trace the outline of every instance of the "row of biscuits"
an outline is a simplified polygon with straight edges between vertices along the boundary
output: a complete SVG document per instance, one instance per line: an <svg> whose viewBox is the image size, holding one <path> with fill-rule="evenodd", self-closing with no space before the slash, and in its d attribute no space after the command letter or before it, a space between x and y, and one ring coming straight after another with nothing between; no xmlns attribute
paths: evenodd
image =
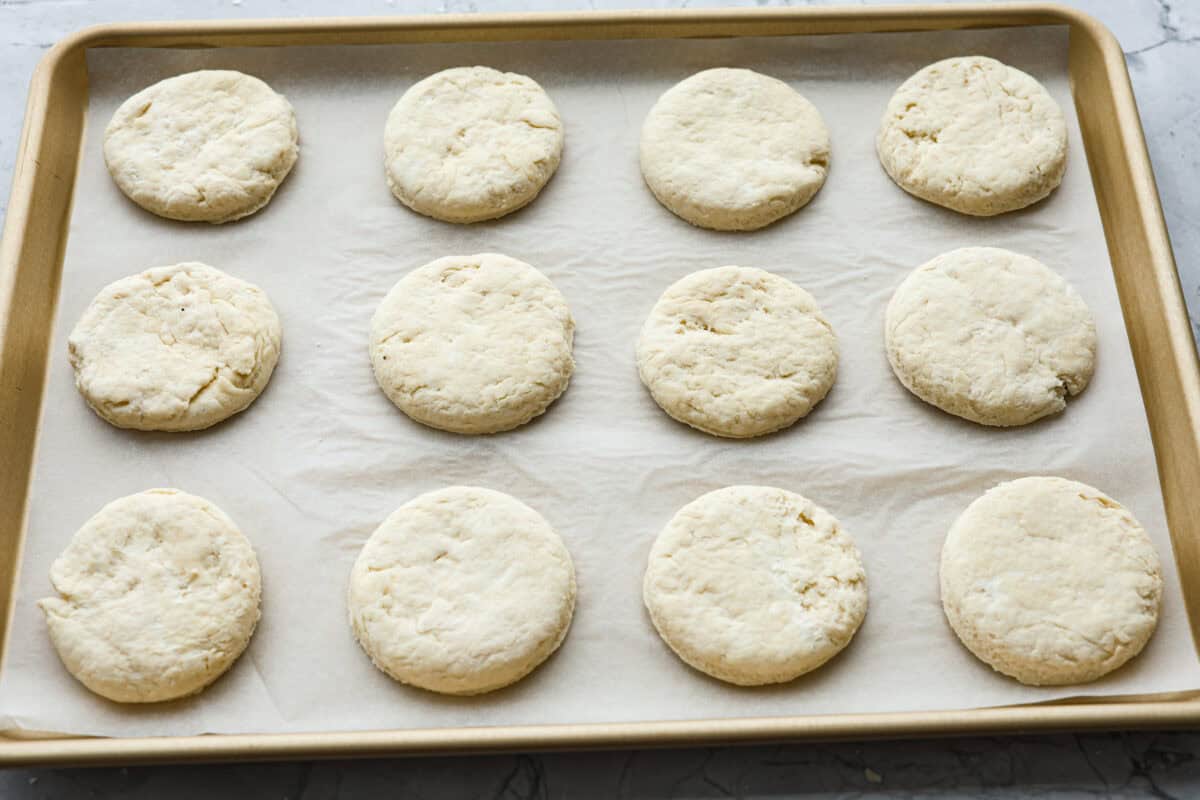
<svg viewBox="0 0 1200 800"><path fill-rule="evenodd" d="M646 184L665 207L694 225L717 230L756 230L784 218L806 205L825 183L831 159L830 135L816 106L784 82L746 69L716 68L693 74L664 93L645 118L640 141L640 165ZM1065 118L1055 100L1034 78L997 60L976 56L945 59L917 72L899 87L885 109L877 139L879 161L895 182L910 194L966 214L988 216L1023 208L1049 195L1061 182L1067 154ZM169 219L226 223L263 209L298 159L298 127L291 103L258 78L228 70L205 70L167 78L133 95L117 109L105 132L103 155L118 187L142 208ZM559 111L544 89L529 77L478 66L447 69L410 86L389 114L384 131L386 181L396 197L412 210L447 222L470 223L502 217L531 203L561 164L565 135Z"/></svg>
<svg viewBox="0 0 1200 800"><path fill-rule="evenodd" d="M522 679L548 658L565 640L576 606L574 564L561 538L540 514L508 494L480 487L454 486L417 496L397 509L372 534L355 560L346 594L350 627L376 667L402 683L441 693L467 695L491 692ZM1029 685L1064 685L1096 680L1140 653L1156 628L1162 594L1160 561L1145 531L1122 505L1092 487L1058 477L1029 477L1000 484L972 502L953 524L943 546L940 575L944 614L963 645L996 670ZM245 650L260 618L262 580L254 549L232 520L211 502L175 489L155 489L114 500L86 522L52 566L51 579L60 596L40 600L52 641L66 669L91 691L116 702L161 702L197 693L221 676ZM740 485L709 492L680 509L653 542L644 576L643 597L651 621L665 643L689 666L729 683L747 686L786 682L819 667L848 645L868 611L867 580L855 541L829 512L797 493L773 487Z"/></svg>
<svg viewBox="0 0 1200 800"><path fill-rule="evenodd" d="M369 350L376 380L389 399L413 420L439 429L466 434L488 434L514 429L541 414L564 392L573 373L574 322L565 298L544 274L527 264L499 254L444 257L409 272L387 294L372 317ZM1093 374L1097 338L1092 314L1074 289L1057 273L1033 259L1006 250L975 247L951 251L914 270L899 286L886 310L885 345L895 374L914 394L945 411L989 426L1021 425L1064 409L1066 396L1083 391ZM110 284L90 303L68 339L76 387L98 415L120 428L184 431L206 428L246 408L266 387L280 354L282 324L260 288L201 263L186 263L148 270ZM695 272L672 284L657 301L643 326L635 351L640 377L660 407L674 419L716 436L746 438L778 431L807 415L826 395L836 378L839 353L835 334L811 294L783 277L757 268L727 266Z"/></svg>

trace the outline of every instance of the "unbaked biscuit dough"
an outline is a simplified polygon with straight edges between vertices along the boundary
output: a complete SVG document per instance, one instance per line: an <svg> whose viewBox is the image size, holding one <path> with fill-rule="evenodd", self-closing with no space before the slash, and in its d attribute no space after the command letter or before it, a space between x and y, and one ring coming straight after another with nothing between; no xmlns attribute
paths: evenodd
<svg viewBox="0 0 1200 800"><path fill-rule="evenodd" d="M927 66L906 80L890 99L877 136L877 153L886 172L902 189L919 198L969 215L989 216L1019 209L1040 201L1060 185L1065 170L1067 147L1065 119L1059 106L1042 85L1026 73L988 57L972 56L946 59Z"/></svg>
<svg viewBox="0 0 1200 800"><path fill-rule="evenodd" d="M564 130L557 108L541 86L527 76L478 66L447 69L421 80L404 93L388 117L384 135L386 177L394 195L412 210L448 222L469 223L502 217L529 204L558 169L563 150Z"/></svg>
<svg viewBox="0 0 1200 800"><path fill-rule="evenodd" d="M654 542L644 580L644 600L654 625L665 642L687 664L714 677L740 686L787 682L822 665L848 645L866 615L868 598L865 572L855 542L832 515L799 494L773 487L740 485L709 492L679 510Z"/></svg>
<svg viewBox="0 0 1200 800"><path fill-rule="evenodd" d="M503 255L486 253L469 256L446 256L412 271L396 284L377 308L371 323L370 354L377 383L393 403L412 419L438 429L467 434L495 433L517 427L540 415L565 391L574 368L572 353L574 323L565 299L546 276L529 265Z"/></svg>
<svg viewBox="0 0 1200 800"><path fill-rule="evenodd" d="M116 702L145 703L170 700L199 692L225 672L245 649L260 617L261 575L252 546L229 517L206 499L172 489L154 489L114 500L87 521L52 565L50 577L58 596L40 600L50 636L65 668L91 691Z"/></svg>
<svg viewBox="0 0 1200 800"><path fill-rule="evenodd" d="M1086 388L1094 371L1097 344L1096 327L1089 309L1069 282L1035 259L999 248L971 247L944 253L916 269L899 285L885 312L886 353L897 377L917 397L947 412L981 424L996 426L1023 425L1065 409L1067 395L1077 395Z"/></svg>
<svg viewBox="0 0 1200 800"><path fill-rule="evenodd" d="M1090 682L1116 669L1141 652L1156 628L1163 590L1159 559L1144 529L1124 507L1092 486L1056 477L1028 477L998 485L970 504L951 527L942 550L940 575L942 600L947 619L960 640L973 654L1000 672L1029 685L1059 685Z"/></svg>
<svg viewBox="0 0 1200 800"><path fill-rule="evenodd" d="M715 68L696 73L665 92L649 113L643 125L640 142L640 165L645 181L658 200L672 212L696 226L719 230L751 230L761 228L798 210L812 199L825 181L830 161L829 135L820 113L809 101L782 81L745 69Z"/></svg>
<svg viewBox="0 0 1200 800"><path fill-rule="evenodd" d="M691 273L668 288L654 306L642 329L637 346L637 362L641 378L660 407L671 417L713 435L737 438L759 436L787 427L809 413L825 396L836 378L839 348L833 331L810 293L784 278L757 268L727 266Z"/></svg>
<svg viewBox="0 0 1200 800"><path fill-rule="evenodd" d="M90 304L70 334L68 348L78 390L96 413L117 427L141 430L190 431L209 427L247 408L264 390L277 363L281 345L281 325L273 306L260 288L202 263L189 262L150 269L107 285Z"/></svg>
<svg viewBox="0 0 1200 800"><path fill-rule="evenodd" d="M576 591L573 563L560 537L537 512L507 494L478 487L456 486L422 494L394 511L367 541L353 567L348 590L349 620L355 636L377 667L397 681L440 693L468 695L489 692L520 680L548 658L564 640L573 614Z"/></svg>
<svg viewBox="0 0 1200 800"><path fill-rule="evenodd" d="M104 134L104 156L109 172L123 193L140 206L160 216L176 220L224 223L252 214L265 206L291 169L298 156L298 134L294 111L288 101L258 78L230 70L202 70L165 79L133 95L117 109Z"/></svg>

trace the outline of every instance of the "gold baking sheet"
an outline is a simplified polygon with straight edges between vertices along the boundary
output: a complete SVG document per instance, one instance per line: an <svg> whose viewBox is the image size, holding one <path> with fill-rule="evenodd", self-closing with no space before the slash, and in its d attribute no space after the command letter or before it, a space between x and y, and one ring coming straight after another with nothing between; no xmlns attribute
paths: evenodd
<svg viewBox="0 0 1200 800"><path fill-rule="evenodd" d="M957 644L940 611L935 568L945 529L970 501L998 481L1036 471L1071 476L1113 492L1139 516L1164 554L1170 550L1153 453L1088 171L1071 168L1054 196L1024 213L974 220L918 202L894 187L870 154L880 111L900 81L925 63L962 52L995 54L1037 76L1067 109L1070 150L1083 151L1070 99L1065 26L968 31L706 39L195 49L106 48L89 52L89 108L50 360L16 604L0 686L0 730L43 730L111 736L259 733L789 716L1005 706L1072 696L1124 695L1200 688L1200 675L1172 562L1166 561L1162 623L1150 647L1132 665L1085 687L1027 687L997 676ZM414 493L458 482L481 483L531 502L562 534L578 565L580 595L569 642L548 665L507 691L465 702L398 687L371 666L348 635L343 601L346 576L366 536L393 507ZM252 538L264 570L264 616L245 657L216 685L187 701L134 708L108 703L85 690L62 669L34 602L49 591L48 568L80 523L110 499L150 485L173 485L217 501ZM871 612L851 647L826 669L785 686L749 691L702 678L661 646L642 609L639 585L649 543L671 513L703 491L738 481L793 487L833 510L861 544L871 588ZM413 425L380 394L362 351L366 321L399 274L443 253L494 249L535 262L563 291L578 322L572 390L537 422L500 437L460 437ZM1098 318L1099 361L1093 382L1065 415L1001 432L955 420L914 399L892 376L880 344L880 320L889 294L914 265L952 247L980 243L1010 247L1043 259L1075 284ZM141 265L183 259L210 262L263 286L282 316L286 347L270 388L249 412L203 433L181 436L120 431L95 419L73 386L64 340L97 289ZM669 422L640 385L629 353L657 292L694 268L733 262L767 267L799 283L818 297L842 344L838 385L812 416L784 433L747 442L722 441ZM643 186L635 157L642 119L659 94L682 74L723 62L759 69L800 87L822 112L834 139L832 179L803 213L749 236L698 230L665 212ZM159 220L124 200L104 168L100 139L115 107L144 85L202 67L235 68L259 76L289 96L302 129L302 161L267 210L237 226L186 225ZM399 91L430 70L475 61L539 77L563 113L569 142L564 165L537 205L496 223L456 227L404 212L380 180L378 128Z"/></svg>
<svg viewBox="0 0 1200 800"><path fill-rule="evenodd" d="M1138 176L1132 174L1138 158L1145 171L1145 158L1134 116L1126 120L1133 124L1134 145L1124 162L1131 172L1123 190L1106 197L1104 180L1119 180L1121 170L1115 167L1092 170L1103 179L1096 184L1124 308L1141 376L1152 428L1159 444L1159 464L1178 562L1186 583L1187 567L1194 562L1194 540L1180 532L1192 530L1179 524L1179 512L1187 510L1177 496L1172 497L1172 482L1183 480L1170 469L1181 464L1188 468L1195 463L1195 437L1190 425L1184 427L1185 436L1178 430L1171 430L1172 449L1164 459L1163 430L1179 424L1179 406L1156 416L1155 385L1161 384L1179 389L1185 380L1190 392L1179 394L1185 406L1194 397L1195 371L1194 356L1168 250L1163 239L1156 246L1154 231L1161 240L1162 229L1148 173ZM342 736L360 736L355 740L363 750L373 747L408 749L450 749L528 746L534 739L542 746L578 746L584 744L614 744L623 736L625 742L690 741L721 739L755 739L807 735L885 735L905 732L928 732L934 718L948 726L947 731L967 729L974 723L982 729L1003 725L1004 714L1022 712L1016 719L1035 727L1048 725L1129 724L1123 712L1135 707L1148 711L1159 705L1181 710L1190 704L1075 704L1062 706L927 714L847 716L843 715L763 720L693 721L657 725L653 724L588 726L496 727L482 730L461 729L451 734L445 731L403 731L369 734L338 734L328 738L303 734L293 737L253 737L258 744L251 755L281 754L288 752L312 752L318 741L330 744L329 754L347 754L342 745L336 745ZM587 38L609 35L702 34L715 31L710 25L719 24L743 34L778 34L803 32L806 19L830 26L840 21L844 30L863 30L851 23L918 27L915 17L907 17L892 10L875 14L856 10L837 14L800 12L772 13L739 12L695 15L695 27L683 26L679 14L638 14L636 26L619 15L565 17L561 28L552 28L546 16L520 17L513 27L498 26L490 19L473 18L459 22L462 28L439 19L433 27L431 21L417 21L415 29L405 29L401 23L390 22L377 28L363 22L352 22L337 41L344 42L349 37L364 42L399 41L405 33L418 34L416 40L423 41L440 36L467 38L543 37L555 30L561 35L571 33ZM50 147L44 138L39 140L43 152L39 158L42 166L34 177L52 175L39 183L26 174L27 160L19 163L11 217L4 247L5 282L6 300L15 296L24 299L13 308L16 314L37 310L36 300L40 295L42 313L57 295L56 287L59 252L63 230L56 230L52 249L46 245L40 250L30 244L34 228L17 228L13 235L14 225L30 207L22 204L22 186L28 181L30 189L38 189L32 199L44 202L53 199L54 185L42 186L47 181L70 182L78 149L77 137L66 152ZM105 757L103 753L115 754L120 751L104 749L122 743L140 742L141 746L127 752L125 758L155 758L212 757L223 754L217 742L225 742L232 749L245 747L245 737L223 737L162 739L178 747L157 751L145 748L145 740L60 740L53 742L23 742L10 745L13 760L57 758L75 760ZM1105 51L1102 32L1093 34L1097 39L1088 38L1077 24L1072 33L1071 63L1084 138L1095 168L1097 147L1094 138L1113 138L1131 134L1126 128L1104 129L1098 137L1091 132L1089 115L1104 107L1105 93L1114 89L1113 81L1087 83L1095 77L1094 71L1080 78L1081 47L1090 42L1094 47L1093 59L1101 58ZM19 327L11 324L6 332L0 378L4 380L3 409L7 413L12 404L29 403L25 397L12 397L10 377L24 377L20 394L24 394L26 385L40 387L45 355L45 339L13 333ZM1139 192L1149 192L1143 199L1150 203L1152 215L1140 225L1127 225L1119 238L1114 233L1114 221L1122 218L1117 200L1127 202L1139 198ZM1172 356L1183 363L1175 365L1148 362L1138 348L1138 340L1156 326L1167 326L1157 334L1157 354ZM1034 13L1023 7L1005 7L1011 15L992 14L993 24L1013 24L1019 22L1056 22L1054 15ZM71 86L65 81L72 61L68 51L50 65L63 74L53 84L60 93ZM59 108L56 132L60 135L79 130L79 117ZM60 186L57 217L48 207L38 224L64 220L65 197ZM295 26L293 43L316 43L319 39L309 38L301 25L283 23L284 28ZM6 430L7 442L18 446L4 453L7 460L20 446L19 431ZM22 159L29 156L28 143L38 121L35 113L30 116ZM938 10L943 23L963 20L957 7L954 14ZM1115 77L1115 88L1128 90L1121 62ZM1109 94L1111 108L1107 116L1121 118L1117 96ZM38 98L38 84L36 80L31 102L36 112L39 100L53 100L54 93ZM223 44L270 43L264 39L228 40ZM1085 86L1092 86L1092 102L1085 104L1081 92ZM16 547L18 525L4 541L11 547ZM25 251L29 257L20 259L21 272L11 269L18 262L12 255ZM32 270L39 252L46 268L40 273ZM1157 310L1156 318L1148 320L1133 311ZM177 45L190 43L186 40L159 39L157 43ZM1129 279L1135 274L1127 263L1141 270L1142 279L1135 283ZM1160 716L1146 724L1169 724L1169 717ZM25 479L21 475L15 490L23 497ZM154 26L151 35L162 35L168 26ZM210 750L193 750L196 741L204 741ZM112 43L127 45L140 43L132 40L112 39ZM19 467L28 474L28 453ZM11 469L5 471L4 480L16 480ZM19 372L21 355L28 359L24 364L25 372ZM253 29L255 25L243 26L239 24L230 29ZM1131 254L1137 261L1123 261L1122 256ZM1076 716L1063 718L1064 709L1068 709ZM1170 337L1172 318L1177 329ZM76 60L75 69L82 70L82 64ZM36 419L36 410L25 419ZM1184 409L1184 420L1193 419ZM261 747L281 748L265 752ZM220 26L202 26L219 31ZM200 35L192 43L205 41ZM54 280L45 281L47 275L54 275ZM1160 278L1167 281L1165 286L1157 282ZM1175 315L1164 313L1173 307ZM44 107L51 113L52 102ZM407 741L411 748L399 747ZM75 100L77 106L81 100L77 93ZM41 337L47 333L43 323ZM29 381L31 370L36 380ZM44 67L38 78L44 78ZM1095 710L1104 709L1107 716ZM1179 340L1180 329L1185 338Z"/></svg>

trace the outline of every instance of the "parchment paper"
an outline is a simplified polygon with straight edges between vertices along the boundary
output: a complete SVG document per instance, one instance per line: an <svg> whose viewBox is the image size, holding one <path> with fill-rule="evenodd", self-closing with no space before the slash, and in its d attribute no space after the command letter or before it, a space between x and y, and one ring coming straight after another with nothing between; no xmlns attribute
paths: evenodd
<svg viewBox="0 0 1200 800"><path fill-rule="evenodd" d="M91 104L64 271L19 590L0 694L0 727L117 735L261 732L675 719L963 708L1042 701L1074 694L1108 695L1198 688L1200 679L1171 554L1148 431L1067 83L1065 30L1028 30L768 39L163 51L104 50L90 52ZM390 511L420 492L455 483L481 484L511 493L539 510L563 536L577 565L580 595L574 625L560 653L515 688L473 699L446 698L397 685L373 667L352 638L343 604L348 572L362 543ZM937 591L937 558L947 527L971 500L1001 480L1048 472L1094 484L1124 502L1148 528L1163 559L1167 590L1159 630L1142 656L1107 679L1084 687L1033 690L994 673L959 645L943 618ZM88 516L116 496L169 485L212 499L236 520L257 548L264 573L264 617L249 649L229 673L197 698L151 707L122 707L93 696L65 672L50 645L36 600L50 593L48 566ZM871 611L850 648L817 672L784 686L755 690L728 687L686 667L659 641L641 605L641 578L651 542L676 509L706 491L733 483L764 483L801 491L837 515L860 544L869 577ZM894 379L883 352L882 316L891 292L909 271L938 253L964 245L999 245L1032 255L1065 274L1096 313L1101 344L1095 381L1062 415L1021 429L989 429L958 420L917 401ZM500 251L538 266L564 291L577 321L577 371L565 396L534 424L492 438L439 433L409 421L378 391L367 356L368 321L378 301L405 272L444 254ZM73 388L65 337L95 292L111 281L145 268L185 260L204 261L263 286L284 321L284 353L268 390L248 411L202 434L145 434L114 429L90 412ZM834 326L843 355L835 388L813 414L781 434L749 441L719 440L674 422L658 409L638 380L632 351L640 325L663 289L692 270L727 264L763 266L812 291ZM790 82L817 105L831 130L833 157L829 181L808 208L758 233L722 234L691 227L660 207L641 181L636 157L640 123L660 93L695 70L722 65L748 66ZM872 143L886 100L903 78L935 59L974 52L1002 58L1043 80L1069 116L1070 162L1062 189L1030 211L974 220L921 202L895 188L877 162ZM127 202L107 176L101 154L102 129L121 100L154 80L199 68L237 68L260 76L294 102L303 142L299 163L268 208L242 222L220 226L162 221ZM528 73L544 85L560 108L567 130L564 164L535 204L499 222L466 226L439 223L408 211L392 198L383 178L381 136L386 115L404 89L434 70L475 63Z"/></svg>

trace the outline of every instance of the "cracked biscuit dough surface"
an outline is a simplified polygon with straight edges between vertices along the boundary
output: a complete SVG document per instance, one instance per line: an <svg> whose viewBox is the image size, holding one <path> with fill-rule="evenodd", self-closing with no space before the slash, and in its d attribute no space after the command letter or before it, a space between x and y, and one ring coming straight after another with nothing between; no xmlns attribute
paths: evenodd
<svg viewBox="0 0 1200 800"><path fill-rule="evenodd" d="M988 426L1017 426L1064 410L1067 396L1077 395L1087 387L1095 367L1097 339L1093 315L1076 291L1064 278L1032 258L1002 249L973 247L944 253L918 268L901 283L889 303L885 317L886 353L897 377L915 396L949 413Z"/></svg>
<svg viewBox="0 0 1200 800"><path fill-rule="evenodd" d="M968 215L989 216L1020 209L1041 200L1060 185L1065 169L1067 149L1066 123L1060 107L1041 84L1026 73L988 57L972 56L946 59L927 66L906 80L889 100L876 141L878 155L886 172L902 189L922 199Z"/></svg>
<svg viewBox="0 0 1200 800"><path fill-rule="evenodd" d="M190 262L147 270L108 285L91 302L69 336L68 349L77 388L94 412L117 427L141 430L186 431L207 428L248 407L265 388L276 365L281 348L281 322L263 290L205 264Z"/></svg>
<svg viewBox="0 0 1200 800"><path fill-rule="evenodd" d="M757 268L727 266L694 272L669 287L654 306L642 329L636 349L640 377L660 407L673 418L712 435L735 438L757 437L786 427L804 417L825 397L836 377L839 349L832 329L809 292L782 277Z"/></svg>
<svg viewBox="0 0 1200 800"><path fill-rule="evenodd" d="M641 131L640 160L642 175L656 198L673 213L696 226L718 230L754 230L770 224L808 204L824 183L830 162L830 136L819 112L813 104L782 81L745 69L717 68L696 73L665 92L648 114Z"/></svg>
<svg viewBox="0 0 1200 800"><path fill-rule="evenodd" d="M507 494L479 487L455 486L420 495L393 512L366 542L352 570L348 592L349 619L356 638L378 668L397 681L440 693L467 695L488 692L520 680L550 656L564 640L574 611L576 588L573 563L560 537L537 512Z"/></svg>
<svg viewBox="0 0 1200 800"><path fill-rule="evenodd" d="M558 169L563 149L565 132L556 106L540 85L527 76L477 66L447 69L421 80L406 91L389 115L384 134L386 178L393 193L403 204L422 214L448 222L469 223L502 217L529 204Z"/></svg>
<svg viewBox="0 0 1200 800"><path fill-rule="evenodd" d="M1140 652L1153 634L1158 620L1163 588L1158 555L1144 529L1124 507L1092 486L1058 477L1028 477L998 485L970 504L952 526L942 549L940 574L942 602L949 623L963 644L976 656L997 671L1030 685L1060 685L1090 682L1118 668Z"/></svg>
<svg viewBox="0 0 1200 800"><path fill-rule="evenodd" d="M83 525L51 567L50 579L59 596L40 600L52 642L67 670L91 691L116 702L143 703L170 700L199 692L226 671L247 647L260 616L261 574L253 548L231 519L208 500L173 489L153 489L110 502Z"/></svg>
<svg viewBox="0 0 1200 800"><path fill-rule="evenodd" d="M133 95L117 109L104 134L104 155L108 170L122 192L141 207L160 216L176 220L224 223L252 214L265 206L291 169L298 156L298 133L294 111L288 101L258 78L230 70L203 70L165 79Z"/></svg>
<svg viewBox="0 0 1200 800"><path fill-rule="evenodd" d="M369 350L376 380L389 399L409 417L428 426L464 434L496 433L518 427L544 412L566 389L575 366L572 354L574 323L564 297L546 276L531 266L503 255L487 253L441 258L410 272L389 291L372 318Z"/></svg>
<svg viewBox="0 0 1200 800"><path fill-rule="evenodd" d="M787 682L824 664L848 644L865 617L868 601L866 575L854 541L831 514L799 494L773 487L740 485L709 492L679 510L654 542L644 580L644 600L653 624L665 642L687 664L711 676L740 686Z"/></svg>

